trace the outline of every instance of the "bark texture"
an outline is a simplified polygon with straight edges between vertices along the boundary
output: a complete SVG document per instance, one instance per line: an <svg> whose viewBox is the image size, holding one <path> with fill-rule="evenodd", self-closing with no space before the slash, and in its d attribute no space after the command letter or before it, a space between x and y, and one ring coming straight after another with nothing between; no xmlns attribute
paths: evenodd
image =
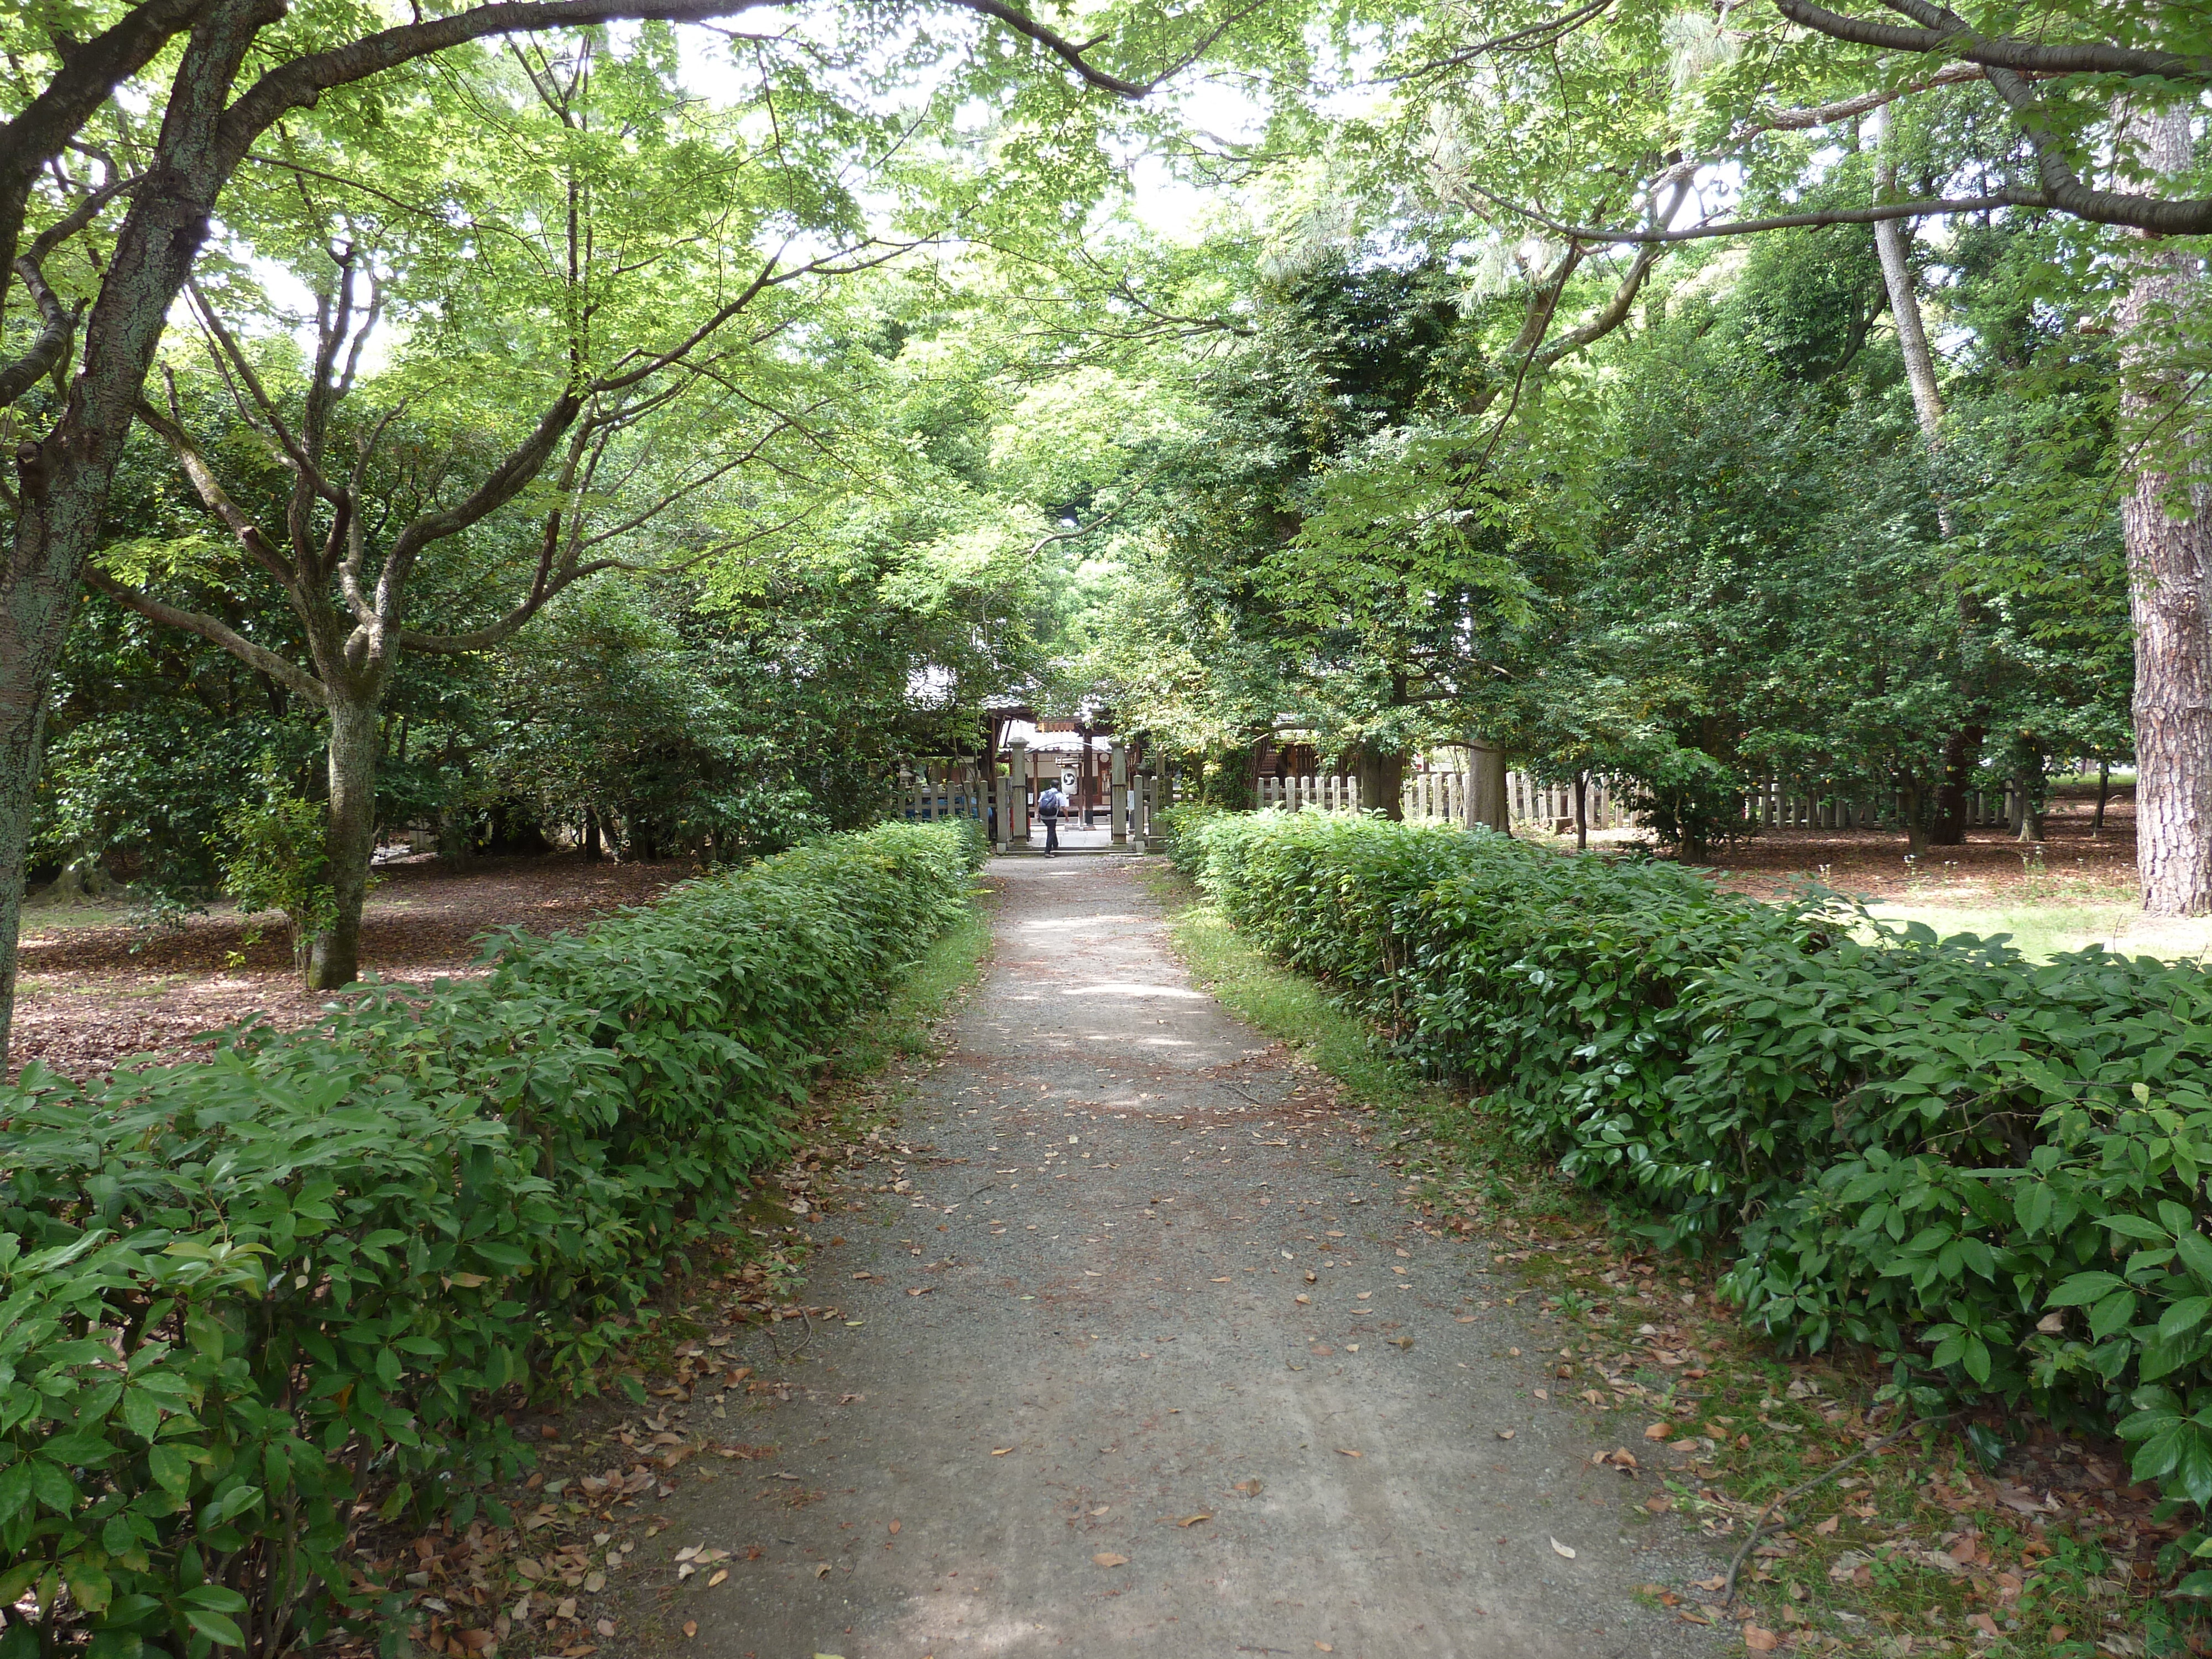
<svg viewBox="0 0 2212 1659"><path fill-rule="evenodd" d="M331 696L329 708L328 775L330 786L328 836L335 904L333 925L308 941L304 968L307 988L314 990L335 989L352 982L359 975L361 921L375 841L376 813L375 783L379 747L379 715L375 702Z"/></svg>
<svg viewBox="0 0 2212 1659"><path fill-rule="evenodd" d="M2136 795L2138 866L2147 914L2194 916L2212 911L2212 490L2190 485L2160 463L2173 453L2169 443L2148 443L2122 506L2135 637L2136 681L2133 704L2138 772ZM2118 319L2123 362L2123 414L2127 428L2137 434L2189 432L2188 385L2171 363L2160 337L2200 293L2201 261L2185 252L2154 244L2145 248ZM2191 137L2188 116L2180 112L2144 119L2136 131L2160 172L2179 172L2189 160Z"/></svg>
<svg viewBox="0 0 2212 1659"><path fill-rule="evenodd" d="M1403 750L1390 750L1364 745L1355 752L1352 763L1363 811L1380 811L1386 818L1395 821L1403 818L1402 793L1407 757Z"/></svg>
<svg viewBox="0 0 2212 1659"><path fill-rule="evenodd" d="M1477 738L1468 739L1469 786L1467 795L1468 827L1471 830L1480 827L1506 833L1510 829L1510 806L1507 790L1507 770L1504 751Z"/></svg>

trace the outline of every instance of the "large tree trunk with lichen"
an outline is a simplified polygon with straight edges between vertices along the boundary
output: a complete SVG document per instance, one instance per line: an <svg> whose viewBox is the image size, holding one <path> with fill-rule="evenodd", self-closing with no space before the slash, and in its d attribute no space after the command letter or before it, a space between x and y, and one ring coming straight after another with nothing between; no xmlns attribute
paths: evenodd
<svg viewBox="0 0 2212 1659"><path fill-rule="evenodd" d="M213 143L239 65L261 25L283 14L271 0L216 0L204 9L179 59L155 158L139 185L84 329L82 366L70 385L60 417L41 441L24 441L15 455L18 500L13 539L0 580L0 1057L11 1027L25 855L47 697L88 559L97 544L108 495L167 314L206 237L216 195L233 162Z"/></svg>
<svg viewBox="0 0 2212 1659"><path fill-rule="evenodd" d="M2165 349L2174 322L2201 294L2201 260L2179 249L2151 244L2140 255L2136 275L2118 313L2124 428L2137 435L2139 465L2121 507L2135 629L2137 862L2147 914L2191 916L2212 912L2212 491L2177 475L2175 468L2203 440L2191 425L2188 383ZM2145 120L2148 159L2163 173L2179 172L2189 161L2192 138L2185 110Z"/></svg>

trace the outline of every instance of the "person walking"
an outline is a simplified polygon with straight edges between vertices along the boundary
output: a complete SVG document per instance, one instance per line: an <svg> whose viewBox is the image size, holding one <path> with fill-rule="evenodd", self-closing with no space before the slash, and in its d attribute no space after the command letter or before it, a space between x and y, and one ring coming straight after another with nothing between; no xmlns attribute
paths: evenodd
<svg viewBox="0 0 2212 1659"><path fill-rule="evenodd" d="M1065 805L1064 797L1057 786L1049 786L1041 793L1038 801L1038 814L1044 826L1047 838L1045 850L1048 855L1056 855L1058 851L1057 826Z"/></svg>

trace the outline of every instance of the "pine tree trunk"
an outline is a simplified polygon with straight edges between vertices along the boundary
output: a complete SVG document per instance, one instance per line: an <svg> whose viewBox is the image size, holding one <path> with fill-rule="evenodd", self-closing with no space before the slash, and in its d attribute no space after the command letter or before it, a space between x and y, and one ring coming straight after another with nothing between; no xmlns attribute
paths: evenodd
<svg viewBox="0 0 2212 1659"><path fill-rule="evenodd" d="M378 714L373 702L342 700L334 684L331 702L328 762L330 789L328 845L336 911L331 927L310 941L305 968L307 989L330 990L351 983L359 977L360 933L376 828L375 776L379 747Z"/></svg>
<svg viewBox="0 0 2212 1659"><path fill-rule="evenodd" d="M2160 452L2187 438L2186 384L2167 357L2164 342L2202 284L2199 261L2186 252L2154 245L2145 250L2118 319L2122 358L2124 431L2144 434L2142 464L2121 506L2135 635L2137 857L2146 914L2193 916L2212 911L2212 491L2190 489L2160 465ZM2179 172L2189 162L2192 138L2185 110L2144 120L2149 161L2163 173Z"/></svg>

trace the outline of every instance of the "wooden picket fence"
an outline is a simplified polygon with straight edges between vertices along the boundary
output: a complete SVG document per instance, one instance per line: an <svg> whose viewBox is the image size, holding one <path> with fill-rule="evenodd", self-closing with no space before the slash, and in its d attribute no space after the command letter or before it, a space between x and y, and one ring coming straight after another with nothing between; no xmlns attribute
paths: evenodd
<svg viewBox="0 0 2212 1659"><path fill-rule="evenodd" d="M1287 810L1358 811L1360 807L1360 790L1355 776L1317 776L1285 779L1261 778L1255 805ZM1408 775L1401 796L1403 816L1411 821L1466 823L1468 775L1455 771L1431 771ZM1507 775L1508 813L1516 823L1540 825L1559 834L1571 831L1575 820L1572 787L1542 785L1527 775L1510 771ZM1589 829L1595 831L1630 826L1634 820L1604 780L1594 778L1588 786L1586 805Z"/></svg>
<svg viewBox="0 0 2212 1659"><path fill-rule="evenodd" d="M902 769L896 780L893 816L916 822L936 822L960 818L981 820L987 818L992 798L992 781L981 778L977 767L971 763L927 763Z"/></svg>
<svg viewBox="0 0 2212 1659"><path fill-rule="evenodd" d="M1741 799L1741 821L1761 827L1819 829L1894 828L1904 822L1898 791L1848 794L1797 781L1769 776ZM1969 827L2003 825L2014 821L2017 804L2010 788L1999 791L1971 792L1966 800Z"/></svg>
<svg viewBox="0 0 2212 1659"><path fill-rule="evenodd" d="M1814 829L1889 829L1902 822L1896 793L1845 793L1801 781L1769 776L1741 798L1741 822L1760 827ZM1009 779L983 777L975 764L938 763L902 768L896 780L893 816L921 823L965 817L986 822L1004 805L1009 823L1024 828L1029 814L1012 800ZM1355 776L1261 777L1255 804L1262 808L1350 811L1361 810L1360 790ZM1468 780L1464 771L1426 771L1407 776L1401 806L1407 820L1465 823ZM1512 822L1569 834L1576 823L1572 787L1542 784L1523 772L1507 773L1507 801ZM1139 775L1130 779L1125 800L1127 834L1140 841L1154 834L1156 812L1178 798L1177 781ZM1635 820L1606 779L1592 779L1587 791L1588 824L1592 832L1633 826ZM1968 798L1968 820L1972 828L2001 825L2014 822L2018 806L2009 790L1972 793Z"/></svg>

